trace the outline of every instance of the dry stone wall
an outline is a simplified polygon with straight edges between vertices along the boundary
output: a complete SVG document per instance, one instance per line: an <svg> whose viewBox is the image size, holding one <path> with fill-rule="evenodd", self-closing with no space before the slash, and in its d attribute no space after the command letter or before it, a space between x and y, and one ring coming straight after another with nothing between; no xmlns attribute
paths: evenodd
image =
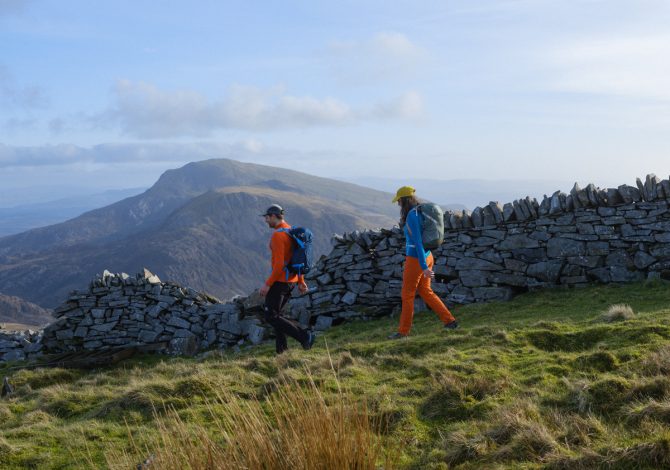
<svg viewBox="0 0 670 470"><path fill-rule="evenodd" d="M582 189L576 183L569 195L558 191L540 202L527 197L504 205L494 202L469 212L445 214L445 243L434 252L436 280L432 285L435 292L449 302L462 303L510 299L514 294L534 289L556 286L581 287L593 282L619 283L659 277L670 278L670 182L649 174L643 183L639 178L635 187L626 185L601 190L591 185ZM308 277L314 288L307 296L292 300L292 309L297 317L308 314L316 317L316 324L326 325L346 318L387 314L399 307L404 255L404 241L400 228L351 233L333 237L333 251L318 262L317 267Z"/></svg>
<svg viewBox="0 0 670 470"><path fill-rule="evenodd" d="M53 312L57 319L44 329L42 340L45 350L51 352L88 350L156 344L164 344L163 352L192 353L198 350L213 347L228 347L247 340L258 344L263 338L266 331L255 314L258 310L258 304L252 305L237 299L221 304L217 299L189 288L170 282L163 283L157 276L145 269L143 273L135 276L105 272L91 283L87 291L73 291L67 300Z"/></svg>
<svg viewBox="0 0 670 470"><path fill-rule="evenodd" d="M529 290L556 286L579 287L593 282L620 283L652 278L670 278L670 181L648 175L644 183L638 179L635 187L626 185L602 190L590 185L583 189L575 185L570 194L557 192L541 201L525 198L503 205L494 202L470 212L445 213L445 243L434 252L436 280L432 289L449 303L464 303L509 299L515 294ZM45 352L87 351L154 344L158 351L179 354L190 354L203 349L261 342L270 333L260 320L262 300L257 294L223 303L207 295L171 282L163 282L149 270L135 276L105 272L92 281L87 290L73 292L55 312L56 320L41 332L0 333L0 361L29 359ZM385 315L399 309L404 256L404 240L400 228L394 228L334 235L332 253L321 258L308 277L311 292L290 300L290 314L303 324L320 331L348 319Z"/></svg>

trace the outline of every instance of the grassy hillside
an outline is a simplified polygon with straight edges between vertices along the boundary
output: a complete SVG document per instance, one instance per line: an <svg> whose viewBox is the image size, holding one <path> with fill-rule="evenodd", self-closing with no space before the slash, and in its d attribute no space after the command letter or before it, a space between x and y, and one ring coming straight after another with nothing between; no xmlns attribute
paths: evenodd
<svg viewBox="0 0 670 470"><path fill-rule="evenodd" d="M228 456L236 449L255 448L254 456L270 461L273 451L296 445L294 460L303 446L334 462L320 443L351 458L363 447L385 468L551 468L668 468L670 459L670 286L663 281L625 286L603 286L577 290L558 290L525 294L508 303L463 306L454 310L463 328L445 332L431 312L417 313L412 336L408 340L388 341L384 337L395 329L397 318L337 326L318 338L315 349L305 352L296 348L276 359L271 345L195 359L156 357L139 358L108 369L86 372L60 369L12 371L0 368L18 388L14 398L0 401L0 461L3 468L130 468L152 455L158 468L235 468ZM194 462L206 462L208 455L219 467L197 467ZM633 312L610 306L627 303ZM292 441L281 440L290 430Z"/></svg>

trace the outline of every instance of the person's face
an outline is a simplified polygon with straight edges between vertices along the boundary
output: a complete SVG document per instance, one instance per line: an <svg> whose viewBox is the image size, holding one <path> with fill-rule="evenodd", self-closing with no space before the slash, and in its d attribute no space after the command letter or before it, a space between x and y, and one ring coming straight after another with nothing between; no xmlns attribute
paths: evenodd
<svg viewBox="0 0 670 470"><path fill-rule="evenodd" d="M265 215L264 217L266 222L270 228L274 228L278 225L279 221L279 220L275 215L269 214L271 215Z"/></svg>

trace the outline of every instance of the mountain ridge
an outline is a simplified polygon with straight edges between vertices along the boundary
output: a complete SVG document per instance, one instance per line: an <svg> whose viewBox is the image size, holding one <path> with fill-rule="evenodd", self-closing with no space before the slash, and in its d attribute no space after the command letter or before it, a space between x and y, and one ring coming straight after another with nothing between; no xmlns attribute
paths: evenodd
<svg viewBox="0 0 670 470"><path fill-rule="evenodd" d="M309 226L317 235L315 250L317 256L328 252L330 236L334 233L391 225L396 222L397 207L390 203L393 195L351 184L309 175L290 170L223 159L215 159L192 163L165 172L151 188L141 194L89 212L69 221L0 239L0 290L44 306L54 307L73 289L79 288L105 269L117 272L136 272L146 266L160 276L207 292L221 298L247 293L262 282L269 269L267 242L271 233L259 215L271 203L279 203L286 209L289 222Z"/></svg>

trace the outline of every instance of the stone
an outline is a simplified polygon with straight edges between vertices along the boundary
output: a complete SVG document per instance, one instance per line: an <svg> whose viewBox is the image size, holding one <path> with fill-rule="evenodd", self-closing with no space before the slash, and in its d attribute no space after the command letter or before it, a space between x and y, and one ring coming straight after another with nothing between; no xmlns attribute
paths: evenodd
<svg viewBox="0 0 670 470"><path fill-rule="evenodd" d="M258 325L253 324L248 327L247 338L253 345L260 344L266 336L266 328Z"/></svg>
<svg viewBox="0 0 670 470"><path fill-rule="evenodd" d="M492 273L489 277L490 282L497 284L502 284L514 286L519 287L525 287L527 284L527 278L524 276L511 274L499 273Z"/></svg>
<svg viewBox="0 0 670 470"><path fill-rule="evenodd" d="M530 238L527 234L520 234L518 235L513 235L509 236L504 240L498 244L498 248L502 250L509 250L523 248L535 248L539 247L539 242L535 239Z"/></svg>
<svg viewBox="0 0 670 470"><path fill-rule="evenodd" d="M143 278L147 283L152 284L160 284L161 282L158 276L155 275L148 270L148 269L144 268L143 273Z"/></svg>
<svg viewBox="0 0 670 470"><path fill-rule="evenodd" d="M632 282L639 281L644 279L644 274L638 271L631 271L625 267L621 266L611 266L610 269L611 282Z"/></svg>
<svg viewBox="0 0 670 470"><path fill-rule="evenodd" d="M370 285L364 282L356 282L352 281L346 283L347 287L348 290L356 294L359 294L372 291L373 289Z"/></svg>
<svg viewBox="0 0 670 470"><path fill-rule="evenodd" d="M568 257L567 260L569 264L578 266L582 267L591 268L601 267L603 265L604 261L603 257L599 256L589 256L581 255L583 256Z"/></svg>
<svg viewBox="0 0 670 470"><path fill-rule="evenodd" d="M493 238L499 240L503 240L506 236L508 232L506 231L508 230L503 230L485 229L487 230L482 230L481 235L487 237Z"/></svg>
<svg viewBox="0 0 670 470"><path fill-rule="evenodd" d="M634 264L629 254L626 251L618 250L610 253L606 258L606 265L611 267L615 266L620 267L633 268Z"/></svg>
<svg viewBox="0 0 670 470"><path fill-rule="evenodd" d="M105 313L105 309L91 309L91 314L93 318L99 319L104 317Z"/></svg>
<svg viewBox="0 0 670 470"><path fill-rule="evenodd" d="M197 337L189 332L189 336L180 337L174 338L169 341L168 350L168 354L178 355L191 356L195 355L198 351L198 346L199 348Z"/></svg>
<svg viewBox="0 0 670 470"><path fill-rule="evenodd" d="M550 215L554 215L559 213L562 212L561 200L560 195L560 191L556 191L552 196L550 200L550 204L549 213Z"/></svg>
<svg viewBox="0 0 670 470"><path fill-rule="evenodd" d="M610 206L615 206L624 203L624 201L621 195L617 189L612 188L608 188L606 191L607 199L609 207Z"/></svg>
<svg viewBox="0 0 670 470"><path fill-rule="evenodd" d="M489 276L488 272L477 270L461 270L459 273L459 278L462 284L467 287L479 287L488 285Z"/></svg>
<svg viewBox="0 0 670 470"><path fill-rule="evenodd" d="M343 303L347 305L354 305L356 301L357 297L357 294L353 292L349 291L347 291L342 297L340 301Z"/></svg>
<svg viewBox="0 0 670 470"><path fill-rule="evenodd" d="M512 256L516 259L525 262L529 263L538 262L543 260L547 258L547 253L545 248L531 248L527 249L518 249L512 250Z"/></svg>
<svg viewBox="0 0 670 470"><path fill-rule="evenodd" d="M644 269L657 261L656 258L642 251L637 251L634 256L633 260L634 264L637 269Z"/></svg>
<svg viewBox="0 0 670 470"><path fill-rule="evenodd" d="M500 287L478 287L473 289L474 296L477 300L488 301L504 301L511 300L513 293L510 288Z"/></svg>
<svg viewBox="0 0 670 470"><path fill-rule="evenodd" d="M606 225L621 225L626 223L626 219L624 217L620 216L613 216L611 217L603 217L602 222Z"/></svg>
<svg viewBox="0 0 670 470"><path fill-rule="evenodd" d="M155 331L151 330L141 330L139 333L138 337L138 341L142 342L143 343L151 343L155 341L162 332Z"/></svg>
<svg viewBox="0 0 670 470"><path fill-rule="evenodd" d="M512 202L514 212L515 220L520 221L524 221L528 219L528 217L527 213L522 210L522 208L518 200L516 200Z"/></svg>
<svg viewBox="0 0 670 470"><path fill-rule="evenodd" d="M586 247L584 242L580 241L563 238L553 238L547 242L547 256L551 258L582 255L586 254Z"/></svg>
<svg viewBox="0 0 670 470"><path fill-rule="evenodd" d="M598 282L605 283L609 283L611 280L610 271L608 267L603 267L599 268L593 269L587 271L587 277Z"/></svg>
<svg viewBox="0 0 670 470"><path fill-rule="evenodd" d="M482 226L483 224L483 215L481 207L477 207L472 211L471 216L471 221L472 225L476 228Z"/></svg>
<svg viewBox="0 0 670 470"><path fill-rule="evenodd" d="M323 331L331 327L333 322L333 317L328 316L324 315L320 315L316 318L316 322L314 326L314 329L318 331Z"/></svg>
<svg viewBox="0 0 670 470"><path fill-rule="evenodd" d="M655 241L663 243L670 243L670 232L666 232L664 233L655 234L654 237Z"/></svg>
<svg viewBox="0 0 670 470"><path fill-rule="evenodd" d="M522 261L517 260L512 258L504 258L504 264L505 268L514 271L521 272L525 272L528 266L528 264Z"/></svg>
<svg viewBox="0 0 670 470"><path fill-rule="evenodd" d="M265 298L257 291L255 291L243 300L242 304L244 311L252 310L257 309L255 310L260 310L264 306Z"/></svg>
<svg viewBox="0 0 670 470"><path fill-rule="evenodd" d="M514 205L511 203L507 203L505 204L504 204L502 212L503 212L503 221L506 222L512 221L516 220L515 217Z"/></svg>
<svg viewBox="0 0 670 470"><path fill-rule="evenodd" d="M564 263L561 261L555 260L557 261L545 261L528 265L526 272L527 275L546 282L553 283L557 282Z"/></svg>
<svg viewBox="0 0 670 470"><path fill-rule="evenodd" d="M490 210L496 224L500 224L504 221L503 215L502 208L498 202L496 201L493 201L489 202L488 207Z"/></svg>
<svg viewBox="0 0 670 470"><path fill-rule="evenodd" d="M328 273L326 273L316 278L317 282L322 285L326 285L332 282L333 281L332 276Z"/></svg>
<svg viewBox="0 0 670 470"><path fill-rule="evenodd" d="M504 268L502 266L482 259L470 257L466 257L458 260L455 267L457 271L466 270L501 270Z"/></svg>
<svg viewBox="0 0 670 470"><path fill-rule="evenodd" d="M651 255L652 255L659 258L669 258L670 256L670 244L661 244L651 248L650 251Z"/></svg>
<svg viewBox="0 0 670 470"><path fill-rule="evenodd" d="M85 338L88 334L88 328L84 326L78 326L74 332L73 335L75 337Z"/></svg>
<svg viewBox="0 0 670 470"><path fill-rule="evenodd" d="M167 325L185 329L190 329L191 325L191 323L184 319L173 315L168 319Z"/></svg>
<svg viewBox="0 0 670 470"><path fill-rule="evenodd" d="M55 332L56 338L61 341L71 339L75 336L74 335L72 330L59 330Z"/></svg>
<svg viewBox="0 0 670 470"><path fill-rule="evenodd" d="M620 195L622 199L625 204L631 204L629 203L640 201L640 195L639 190L631 186L627 185L622 185L617 188Z"/></svg>
<svg viewBox="0 0 670 470"><path fill-rule="evenodd" d="M8 352L7 352L2 356L2 360L5 361L20 361L25 360L26 357L24 352L21 350L12 350Z"/></svg>

